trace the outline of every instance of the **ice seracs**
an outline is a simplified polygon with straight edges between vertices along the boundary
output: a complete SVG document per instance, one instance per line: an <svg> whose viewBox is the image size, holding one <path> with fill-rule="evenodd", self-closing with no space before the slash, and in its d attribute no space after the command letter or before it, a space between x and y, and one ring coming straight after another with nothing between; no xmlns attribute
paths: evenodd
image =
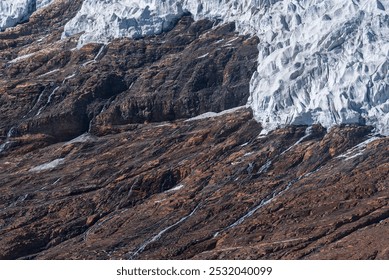
<svg viewBox="0 0 389 280"><path fill-rule="evenodd" d="M89 42L94 42L105 43L113 38L122 37L130 37L137 38L149 35L159 34L172 28L177 20L185 14L191 13L195 19L208 18L213 18L228 21L235 21L239 24L242 23L239 29L250 29L249 21L251 16L250 12L253 7L260 6L264 6L275 0L254 0L248 1L210 0L206 1L202 0L192 1L194 0L84 0L82 7L76 16L66 24L63 35L64 37L80 33L82 34L79 40L80 46Z"/></svg>
<svg viewBox="0 0 389 280"><path fill-rule="evenodd" d="M389 78L388 74L389 60L389 17L383 9L389 8L389 1L378 2L369 0L351 1L341 0L307 1L285 1L274 4L270 10L257 21L257 26L261 26L257 33L261 39L259 46L259 66L251 81L251 95L250 104L254 110L255 117L269 130L285 124L301 124L310 125L318 122L327 127L343 123L363 123L375 125L382 134L389 135Z"/></svg>
<svg viewBox="0 0 389 280"><path fill-rule="evenodd" d="M176 1L145 0L141 1L137 0L113 0L109 1L101 0L85 0L80 10L76 16L67 23L64 30L63 37L79 33L83 33L79 40L79 46L91 42L108 43L112 38L123 37L130 37L137 38L149 35L158 34L169 29L184 13L181 5Z"/></svg>
<svg viewBox="0 0 389 280"><path fill-rule="evenodd" d="M54 0L0 0L0 31L2 31L9 27L12 27L28 19L32 13L38 9L43 7L47 5Z"/></svg>
<svg viewBox="0 0 389 280"><path fill-rule="evenodd" d="M35 1L25 0L16 0L12 1L10 0L0 1L0 32L7 28L14 26L18 23L27 19L28 17L36 8Z"/></svg>

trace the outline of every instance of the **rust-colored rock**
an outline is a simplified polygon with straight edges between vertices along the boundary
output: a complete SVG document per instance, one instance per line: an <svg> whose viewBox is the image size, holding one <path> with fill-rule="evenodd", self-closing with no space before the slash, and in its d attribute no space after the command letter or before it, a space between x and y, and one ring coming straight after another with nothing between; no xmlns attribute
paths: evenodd
<svg viewBox="0 0 389 280"><path fill-rule="evenodd" d="M347 125L327 130L319 125L286 127L272 132L265 136L260 135L262 125L254 121L250 109L241 107L228 112L224 110L244 105L249 95L249 80L256 66L257 39L237 35L232 24L217 26L208 21L195 22L189 17L182 18L170 32L141 40L115 40L107 45L91 44L75 50L77 37L59 41L63 24L80 6L67 6L71 1L57 1L55 5L36 14L28 22L0 34L0 247L0 259L389 259L389 245L386 237L389 231L389 138L372 135L372 127ZM218 115L192 118L208 111L224 112Z"/></svg>

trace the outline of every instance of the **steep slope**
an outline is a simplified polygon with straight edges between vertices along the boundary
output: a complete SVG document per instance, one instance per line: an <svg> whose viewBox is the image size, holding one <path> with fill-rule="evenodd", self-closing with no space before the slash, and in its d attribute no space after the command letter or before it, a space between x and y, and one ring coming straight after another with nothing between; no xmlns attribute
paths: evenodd
<svg viewBox="0 0 389 280"><path fill-rule="evenodd" d="M115 40L110 45L93 44L75 50L76 38L59 41L53 41L44 35L36 42L27 46L6 48L2 54L11 58L0 65L3 76L0 101L3 105L0 109L2 116L0 120L0 130L6 139L0 151L4 151L27 140L24 135L40 135L40 140L49 142L68 140L89 131L100 134L111 125L126 125L154 121L162 121L189 118L210 111L219 111L244 105L248 99L250 77L256 66L257 39L237 35L234 31L234 24L229 24L212 29L214 23L209 21L199 21L195 23L190 17L184 17L171 32L159 37L151 37L141 41L125 40ZM43 49L41 40L49 40Z"/></svg>
<svg viewBox="0 0 389 280"><path fill-rule="evenodd" d="M223 259L388 259L389 201L389 143L388 138L369 139L369 127L352 126L333 129L328 135L323 127L292 127L275 131L262 138L257 137L261 127L252 118L252 113L245 108L236 111L210 118L139 125L123 132L123 127L101 137L86 134L71 141L54 144L37 150L14 149L8 156L0 159L1 200L0 225L0 259L11 259Z"/></svg>
<svg viewBox="0 0 389 280"><path fill-rule="evenodd" d="M386 237L389 230L389 138L377 135L373 126L350 124L326 128L320 125L291 125L268 132L269 124L256 122L253 117L258 112L244 105L254 97L250 81L255 70L265 65L266 57L259 60L258 48L266 38L240 34L246 15L255 14L254 3L263 12L276 13L281 1L245 1L243 6L234 6L235 1L224 3L235 23L222 23L220 19L202 20L210 13L220 13L219 1L208 1L193 15L175 13L165 32L136 39L116 38L107 43L79 44L88 33L72 35L61 40L70 20L78 18L89 1L75 0L58 0L32 14L28 21L0 33L0 249L0 259L324 259L389 259L389 250ZM116 1L116 7L123 8L123 3L148 3L150 14L156 6L151 3L164 3L165 11L178 1L129 1ZM104 1L99 1L89 16L107 16L97 9ZM377 53L378 60L386 45L382 44ZM299 1L302 6L310 1Z"/></svg>
<svg viewBox="0 0 389 280"><path fill-rule="evenodd" d="M239 1L214 0L208 1L157 1L153 0L133 1L108 1L86 0L77 16L67 23L63 37L83 32L78 43L82 45L89 42L107 42L113 38L130 36L136 38L153 34L158 34L169 29L179 17L188 12L196 19L206 18L217 19L226 22L236 22L239 31L245 34L255 34L260 38L259 45L258 69L253 75L251 83L251 96L249 104L253 109L255 118L265 126L267 131L288 124L308 124L319 123L326 127L348 123L365 123L374 125L379 133L389 135L389 71L389 18L386 11L389 7L389 1L369 0L352 1L346 0L296 0L274 1L265 0Z"/></svg>

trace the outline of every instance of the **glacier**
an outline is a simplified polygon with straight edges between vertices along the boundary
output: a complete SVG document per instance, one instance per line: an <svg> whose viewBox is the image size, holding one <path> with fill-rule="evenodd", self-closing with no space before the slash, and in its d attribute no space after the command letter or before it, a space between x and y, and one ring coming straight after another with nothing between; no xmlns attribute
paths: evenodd
<svg viewBox="0 0 389 280"><path fill-rule="evenodd" d="M27 20L33 12L51 3L54 0L1 0L0 5L0 31L4 31L7 28L12 27L22 22Z"/></svg>
<svg viewBox="0 0 389 280"><path fill-rule="evenodd" d="M309 125L319 123L326 127L353 123L374 125L378 133L389 135L389 17L386 10L389 9L389 0L248 0L242 1L220 0L197 1L149 0L85 0L79 13L65 25L64 37L83 32L79 42L80 46L90 42L108 43L112 38L127 36L135 38L160 33L169 29L176 20L186 13L191 13L195 20L206 18L236 23L237 29L240 33L256 35L260 38L258 64L258 68L251 79L250 88L251 93L248 103L252 108L256 120L262 123L265 132L286 125Z"/></svg>
<svg viewBox="0 0 389 280"><path fill-rule="evenodd" d="M389 7L389 1L364 1L332 0L322 1L284 1L274 4L270 12L256 19L256 25L264 28L258 34L262 40L259 46L259 66L251 81L251 97L250 102L257 120L264 124L266 129L270 130L285 124L308 125L319 123L326 127L341 124L356 123L374 125L378 133L389 135L389 77L388 73L389 61L389 17L385 9Z"/></svg>
<svg viewBox="0 0 389 280"><path fill-rule="evenodd" d="M158 34L171 29L179 18L190 13L196 21L205 18L223 22L235 22L238 31L242 34L251 34L259 37L258 67L252 77L250 84L250 97L247 105L253 109L255 119L263 125L264 133L286 125L310 125L319 123L328 128L341 124L362 124L373 125L380 134L389 135L389 14L389 0L195 0L84 0L80 12L65 25L62 38L80 33L78 48L90 42L107 43L115 38L126 37L139 38L150 35ZM8 21L12 22L18 10L28 11L28 3L47 4L50 0L36 1L1 1L0 8L1 21L0 29L4 24L3 14L8 12Z"/></svg>

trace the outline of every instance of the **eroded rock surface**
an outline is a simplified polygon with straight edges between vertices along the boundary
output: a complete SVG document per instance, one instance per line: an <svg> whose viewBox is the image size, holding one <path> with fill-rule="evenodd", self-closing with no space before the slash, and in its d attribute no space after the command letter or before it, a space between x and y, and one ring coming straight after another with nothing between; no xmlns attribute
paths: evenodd
<svg viewBox="0 0 389 280"><path fill-rule="evenodd" d="M106 45L90 44L77 50L77 36L59 41L64 24L79 10L81 1L57 1L32 16L29 22L0 33L0 235L0 259L324 259L389 259L389 246L386 237L389 231L389 138L372 135L372 127L348 125L327 130L320 126L293 126L276 130L265 136L260 134L262 126L254 120L251 110L244 107L248 98L250 77L256 68L258 39L237 35L232 24L218 25L210 21L194 21L188 16L183 17L170 32L138 40L120 39ZM211 110L220 114L203 114Z"/></svg>
<svg viewBox="0 0 389 280"><path fill-rule="evenodd" d="M385 235L388 229L388 138L379 138L365 145L356 145L368 138L369 127L345 127L335 129L329 133L319 126L313 127L307 135L305 127L292 127L276 131L266 137L258 138L259 124L254 121L250 111L242 109L222 116L194 121L179 121L137 125L133 130L98 137L86 134L71 141L58 143L30 152L14 152L0 160L2 188L1 235L2 258L82 259L175 258L181 259L196 258L200 259L315 258L352 258L361 259L389 257Z"/></svg>

